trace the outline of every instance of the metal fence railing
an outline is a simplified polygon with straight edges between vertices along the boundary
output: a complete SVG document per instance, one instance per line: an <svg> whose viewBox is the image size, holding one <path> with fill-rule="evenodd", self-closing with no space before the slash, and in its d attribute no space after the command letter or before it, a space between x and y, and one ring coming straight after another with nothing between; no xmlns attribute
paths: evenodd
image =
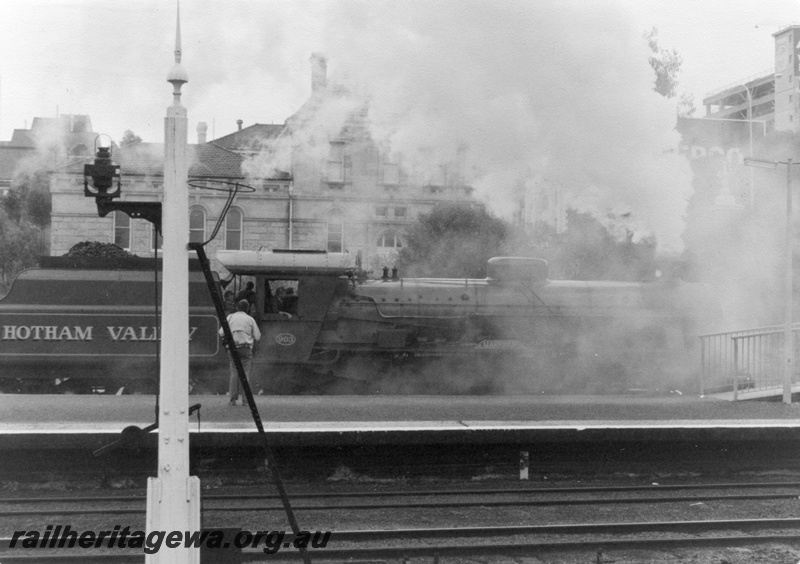
<svg viewBox="0 0 800 564"><path fill-rule="evenodd" d="M775 68L770 68L749 76L717 88L705 94L704 100L710 98L727 90L747 84L760 79L769 77L775 74Z"/></svg>
<svg viewBox="0 0 800 564"><path fill-rule="evenodd" d="M733 399L736 400L739 392L782 388L784 381L783 369L785 365L783 326L771 326L739 331L701 335L701 366L699 386L702 394L725 392L733 392ZM798 335L800 324L794 324L792 334L795 359L799 358L798 353ZM792 378L792 385L798 382L797 361L795 362Z"/></svg>

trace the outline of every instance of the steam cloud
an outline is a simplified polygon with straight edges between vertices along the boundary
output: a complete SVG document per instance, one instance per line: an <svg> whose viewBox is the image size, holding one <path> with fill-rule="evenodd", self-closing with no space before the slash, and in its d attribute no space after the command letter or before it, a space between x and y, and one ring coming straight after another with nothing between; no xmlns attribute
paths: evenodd
<svg viewBox="0 0 800 564"><path fill-rule="evenodd" d="M466 149L466 178L495 212L507 216L515 209L523 185L555 183L562 188L565 204L593 213L602 220L628 213L628 226L637 236L655 234L662 251L680 251L685 208L691 187L689 167L684 157L668 152L678 146L674 103L653 92L654 74L647 61L647 46L620 6L579 2L409 2L399 4L379 2L338 2L328 6L322 40L330 65L330 81L353 88L356 100L369 99L369 122L374 140L403 155L405 167L418 169L456 160L460 150ZM353 106L339 99L325 114L333 121L317 120L312 131L320 134L339 126Z"/></svg>

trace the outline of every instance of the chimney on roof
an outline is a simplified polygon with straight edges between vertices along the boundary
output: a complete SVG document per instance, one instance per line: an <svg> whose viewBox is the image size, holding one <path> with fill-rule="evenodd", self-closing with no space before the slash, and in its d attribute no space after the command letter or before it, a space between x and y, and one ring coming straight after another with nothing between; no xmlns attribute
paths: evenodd
<svg viewBox="0 0 800 564"><path fill-rule="evenodd" d="M198 144L205 144L207 141L207 131L208 127L206 122L199 122L197 126L197 134Z"/></svg>
<svg viewBox="0 0 800 564"><path fill-rule="evenodd" d="M238 119L236 123L237 123L238 129L238 131L240 131L242 130L243 120L239 119Z"/></svg>
<svg viewBox="0 0 800 564"><path fill-rule="evenodd" d="M312 93L320 92L325 89L327 82L327 64L326 57L321 53L313 53L310 58L311 65Z"/></svg>

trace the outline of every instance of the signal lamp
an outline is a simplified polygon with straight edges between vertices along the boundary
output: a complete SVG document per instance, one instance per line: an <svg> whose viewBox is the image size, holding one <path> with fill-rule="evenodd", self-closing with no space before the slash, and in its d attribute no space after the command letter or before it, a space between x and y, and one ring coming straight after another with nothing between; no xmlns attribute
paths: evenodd
<svg viewBox="0 0 800 564"><path fill-rule="evenodd" d="M141 218L151 222L159 233L161 232L161 203L156 201L112 201L121 196L121 188L120 165L114 164L111 158L111 140L99 143L100 138L109 136L103 135L97 137L95 141L96 155L93 164L84 164L84 196L95 198L99 217L104 217L113 211L119 211L126 214L132 218ZM114 191L114 179L117 179L117 185Z"/></svg>
<svg viewBox="0 0 800 564"><path fill-rule="evenodd" d="M96 150L96 156L93 164L84 164L84 193L86 197L93 197L97 199L112 199L121 196L121 182L119 170L120 166L112 162L111 155L111 144L98 146L99 135L95 142ZM112 191L114 182L115 177L117 180L117 187L115 191ZM91 188L88 182L91 177Z"/></svg>

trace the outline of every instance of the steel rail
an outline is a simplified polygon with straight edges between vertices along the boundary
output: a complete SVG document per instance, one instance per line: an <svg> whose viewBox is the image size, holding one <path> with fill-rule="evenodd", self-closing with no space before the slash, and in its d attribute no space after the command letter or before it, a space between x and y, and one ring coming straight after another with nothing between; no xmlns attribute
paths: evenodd
<svg viewBox="0 0 800 564"><path fill-rule="evenodd" d="M289 492L288 496L297 499L334 498L415 497L445 496L452 495L505 495L528 494L624 492L729 489L762 489L800 488L800 482L770 482L766 483L745 483L641 485L637 486L598 486L513 488L497 489L470 489L403 491L398 490L384 491L324 492ZM120 496L96 496L12 497L0 498L0 504L55 502L133 502L146 500L145 492L139 495ZM232 500L248 500L279 499L279 494L263 494L241 493L239 494L220 494L203 496L203 501Z"/></svg>
<svg viewBox="0 0 800 564"><path fill-rule="evenodd" d="M329 542L365 542L383 540L438 538L460 538L518 536L549 534L573 535L606 534L622 535L649 532L682 532L693 534L703 531L784 529L800 528L800 518L776 518L772 519L748 519L684 521L624 522L533 525L523 525L476 527L455 527L404 529L376 529L332 531ZM11 537L0 538L0 551L14 550L9 548ZM287 534L284 541L291 542L294 538L292 534ZM107 541L98 547L107 548Z"/></svg>
<svg viewBox="0 0 800 564"><path fill-rule="evenodd" d="M798 500L798 494L744 494L740 495L656 497L592 498L537 500L484 500L440 502L390 503L351 503L320 505L311 504L292 506L297 510L313 511L350 510L354 509L363 510L440 508L471 507L537 507L571 505L594 505L701 502L713 501L790 500ZM0 510L0 517L10 517L52 515L76 515L105 514L112 515L145 513L145 508L129 508L68 509L62 508ZM282 511L283 506L257 505L244 506L243 505L214 507L204 506L203 510L205 514L217 512Z"/></svg>
<svg viewBox="0 0 800 564"><path fill-rule="evenodd" d="M387 558L402 558L455 556L524 555L539 552L574 551L589 551L594 554L601 547L603 551L629 549L670 549L692 547L714 547L751 546L757 544L780 542L797 543L800 539L796 534L777 534L759 536L741 535L702 537L619 539L488 544L472 544L383 547L332 549L311 549L316 560L340 560L358 558L370 559ZM269 555L269 561L281 561L296 558L296 553L289 549ZM242 552L242 561L264 561L266 556L261 550Z"/></svg>
<svg viewBox="0 0 800 564"><path fill-rule="evenodd" d="M646 532L684 532L693 534L700 531L777 529L796 528L800 525L800 518L777 518L775 519L684 521L662 522L609 523L587 523L517 526L465 527L413 529L376 529L332 531L330 539L339 542L359 542L395 539L455 538L517 536L543 534L618 534L630 534ZM0 538L0 550L5 551L10 550L11 537ZM294 538L292 534L287 534L284 539L291 542ZM96 548L108 548L106 541Z"/></svg>
<svg viewBox="0 0 800 564"><path fill-rule="evenodd" d="M739 535L696 537L662 537L627 539L592 539L588 540L479 544L438 544L383 547L359 547L310 549L316 559L321 560L363 558L409 558L430 556L435 558L445 556L527 555L538 552L576 551L588 551L592 552L629 549L669 549L693 547L714 547L751 546L759 544L780 542L797 543L800 538L797 534L772 534L768 535ZM143 562L144 554L132 553L76 554L62 553L53 554L17 555L3 554L3 564L51 564L55 562ZM273 561L296 560L298 552L292 548L268 555L258 549L250 549L241 552L241 561Z"/></svg>

